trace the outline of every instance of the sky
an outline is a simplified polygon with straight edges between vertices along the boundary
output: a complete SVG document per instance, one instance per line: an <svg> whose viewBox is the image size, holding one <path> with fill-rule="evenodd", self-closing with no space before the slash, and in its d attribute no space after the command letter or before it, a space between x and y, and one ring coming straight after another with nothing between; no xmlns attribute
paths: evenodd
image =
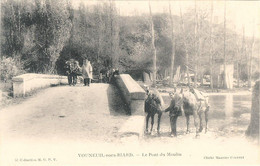
<svg viewBox="0 0 260 166"><path fill-rule="evenodd" d="M245 35L250 37L255 33L255 38L260 38L260 1L226 1L226 9L227 27L231 28L236 31L241 35L243 31L243 26L245 29ZM159 1L155 0L151 0L151 4L152 12L155 13L169 12L169 1L171 5L172 14L176 15L180 15L180 6L182 9L183 14L188 10L193 9L195 5L195 1L191 0L177 1L169 0L171 1L165 0L161 0ZM137 0L115 0L116 6L120 10L120 15L128 16L135 15L139 15L149 13L149 1L143 0L135 1ZM213 1L214 10L213 13L214 17L213 21L217 23L223 23L225 1ZM72 0L72 4L76 9L82 1L85 5L93 5L103 1L101 0ZM201 0L197 2L197 8L204 10L210 10L211 6L211 1Z"/></svg>

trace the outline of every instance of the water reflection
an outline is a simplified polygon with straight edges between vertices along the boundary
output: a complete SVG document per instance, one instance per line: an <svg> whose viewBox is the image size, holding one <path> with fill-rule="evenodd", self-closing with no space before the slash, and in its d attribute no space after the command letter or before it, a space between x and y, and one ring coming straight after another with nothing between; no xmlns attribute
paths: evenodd
<svg viewBox="0 0 260 166"><path fill-rule="evenodd" d="M209 94L210 111L209 112L209 131L215 132L217 136L224 136L222 135L230 136L236 134L243 135L249 124L250 119L251 101L251 94L243 94L239 95L235 94ZM168 114L163 114L162 119L162 132L164 128L166 131L170 131L169 117ZM178 121L178 131L185 131L186 127L186 121L184 116L181 116ZM168 95L164 95L163 98L166 106L170 105L170 98ZM191 125L192 127L194 132L194 125Z"/></svg>
<svg viewBox="0 0 260 166"><path fill-rule="evenodd" d="M246 113L250 113L251 103L251 95L240 95L229 93L231 94L217 94L211 95L209 96L210 110L210 117L216 119L222 119L234 117L239 117L243 114ZM170 97L168 96L163 96L164 101L166 105L169 105L170 101Z"/></svg>
<svg viewBox="0 0 260 166"><path fill-rule="evenodd" d="M240 95L226 94L224 95L213 95L209 96L209 100L211 107L211 117L216 118L222 118L227 117L225 118L234 117L239 117L241 114L250 112L251 102L251 95Z"/></svg>
<svg viewBox="0 0 260 166"><path fill-rule="evenodd" d="M232 94L229 94L225 95L225 116L228 117L232 117L233 115L233 95Z"/></svg>

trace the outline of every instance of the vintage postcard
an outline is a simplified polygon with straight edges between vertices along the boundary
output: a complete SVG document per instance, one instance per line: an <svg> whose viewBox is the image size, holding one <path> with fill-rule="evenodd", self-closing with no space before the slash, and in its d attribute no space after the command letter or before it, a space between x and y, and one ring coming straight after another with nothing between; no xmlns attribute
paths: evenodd
<svg viewBox="0 0 260 166"><path fill-rule="evenodd" d="M260 37L259 1L197 0L187 0L183 1L167 0L159 1L151 0L1 0L1 7L0 114L0 166L75 166L98 165L260 165L259 134Z"/></svg>

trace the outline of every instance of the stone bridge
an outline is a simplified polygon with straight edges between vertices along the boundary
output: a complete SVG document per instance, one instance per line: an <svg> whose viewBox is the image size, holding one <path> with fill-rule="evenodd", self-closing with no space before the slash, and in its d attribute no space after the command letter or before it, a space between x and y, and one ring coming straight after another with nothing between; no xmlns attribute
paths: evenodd
<svg viewBox="0 0 260 166"><path fill-rule="evenodd" d="M145 93L142 88L128 75L121 75L116 78L117 85L101 83L93 83L89 87L79 83L75 86L70 86L66 85L67 80L66 77L31 74L27 74L13 78L14 95L16 98L25 96L32 91L38 91L34 95L26 97L20 104L16 104L0 110L0 123L2 140L6 140L10 141L18 138L28 140L47 139L56 141L62 139L75 140L115 142L122 136L131 133L140 136L142 135L144 118L144 110L143 112ZM132 115L127 114L130 110ZM53 85L65 84L60 86ZM51 86L50 88L43 88Z"/></svg>

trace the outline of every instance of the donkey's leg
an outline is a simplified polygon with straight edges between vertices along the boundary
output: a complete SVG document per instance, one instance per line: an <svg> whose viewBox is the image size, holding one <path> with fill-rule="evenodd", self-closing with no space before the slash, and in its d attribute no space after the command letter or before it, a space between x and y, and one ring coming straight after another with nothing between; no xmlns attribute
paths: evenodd
<svg viewBox="0 0 260 166"><path fill-rule="evenodd" d="M157 127L157 133L160 134L160 122L162 114L162 112L160 110L158 113L158 120L157 124L158 122Z"/></svg>
<svg viewBox="0 0 260 166"><path fill-rule="evenodd" d="M207 132L208 128L208 107L207 110L205 112L205 120L206 124L205 129L205 134Z"/></svg>
<svg viewBox="0 0 260 166"><path fill-rule="evenodd" d="M190 115L185 115L186 119L186 125L187 127L186 134L190 133L189 127Z"/></svg>
<svg viewBox="0 0 260 166"><path fill-rule="evenodd" d="M199 117L200 123L199 121L200 124L199 131L200 133L203 129L202 115L202 113L199 113Z"/></svg>
<svg viewBox="0 0 260 166"><path fill-rule="evenodd" d="M148 133L148 125L150 116L149 112L146 117L146 133Z"/></svg>
<svg viewBox="0 0 260 166"><path fill-rule="evenodd" d="M200 136L199 135L199 129L198 122L199 118L198 117L197 111L194 111L193 114L194 119L194 123L196 130L196 137Z"/></svg>
<svg viewBox="0 0 260 166"><path fill-rule="evenodd" d="M151 115L151 128L150 132L152 133L154 121L154 115L155 114Z"/></svg>

